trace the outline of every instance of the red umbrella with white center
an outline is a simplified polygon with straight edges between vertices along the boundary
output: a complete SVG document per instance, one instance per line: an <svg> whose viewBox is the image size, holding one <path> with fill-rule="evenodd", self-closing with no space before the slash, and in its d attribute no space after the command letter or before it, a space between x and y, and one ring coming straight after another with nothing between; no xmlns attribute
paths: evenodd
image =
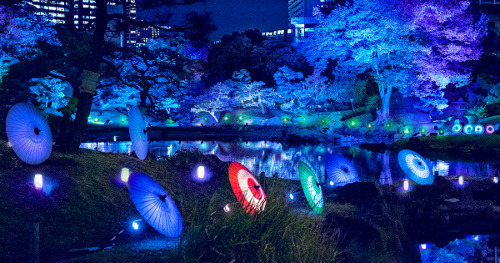
<svg viewBox="0 0 500 263"><path fill-rule="evenodd" d="M230 164L229 169L229 178L232 189L236 197L246 210L246 212L252 215L256 212L259 213L264 210L266 203L266 196L262 188L257 180L245 166L239 163L234 162Z"/></svg>

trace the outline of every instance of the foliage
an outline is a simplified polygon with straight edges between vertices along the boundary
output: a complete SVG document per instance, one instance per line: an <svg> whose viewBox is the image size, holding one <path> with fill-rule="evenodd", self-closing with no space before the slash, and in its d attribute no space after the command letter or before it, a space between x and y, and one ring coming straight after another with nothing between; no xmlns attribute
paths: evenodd
<svg viewBox="0 0 500 263"><path fill-rule="evenodd" d="M481 42L487 32L487 19L485 15L475 10L470 0L457 1L453 0L440 1L432 0L410 1L403 0L399 2L402 13L409 19L413 30L418 30L418 40L424 48L423 52L414 61L418 69L417 79L422 83L414 92L414 96L420 97L423 103L421 107L425 109L436 108L440 110L447 107L447 101L443 96L443 91L449 83L461 87L469 84L473 66L464 62L479 59L482 53Z"/></svg>
<svg viewBox="0 0 500 263"><path fill-rule="evenodd" d="M307 54L307 59L315 68L321 72L325 71L330 63L335 62L333 72L336 80L347 86L355 80L357 75L367 71L377 84L382 102L382 114L380 121L387 119L389 112L389 102L393 89L402 89L407 87L408 83L412 83L413 69L411 63L419 50L417 45L411 39L411 29L395 11L393 1L355 1L344 6L338 5L328 16L319 16L319 24L313 33L305 39L304 44L301 48L303 54Z"/></svg>
<svg viewBox="0 0 500 263"><path fill-rule="evenodd" d="M481 251L486 250L488 246L487 243L488 239L486 237L482 237L481 240L476 241L465 239L457 239L451 242L443 248L432 246L430 255L424 262L449 263L476 262L483 262L484 258Z"/></svg>
<svg viewBox="0 0 500 263"><path fill-rule="evenodd" d="M58 110L66 106L69 101L69 99L72 95L72 88L70 84L58 78L49 76L42 78L34 78L30 81L34 84L30 88L31 93L34 95L36 100L45 113L50 114L58 115L62 115Z"/></svg>
<svg viewBox="0 0 500 263"><path fill-rule="evenodd" d="M196 98L197 104L190 110L196 113L203 112L207 112L217 121L219 121L215 113L226 110L231 110L231 99L229 95L231 90L226 84L219 82L210 88L209 92Z"/></svg>

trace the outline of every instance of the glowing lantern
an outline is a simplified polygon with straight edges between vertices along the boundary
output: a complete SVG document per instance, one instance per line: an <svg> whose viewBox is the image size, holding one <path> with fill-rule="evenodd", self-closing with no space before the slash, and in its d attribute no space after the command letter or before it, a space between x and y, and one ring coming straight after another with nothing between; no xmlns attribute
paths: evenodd
<svg viewBox="0 0 500 263"><path fill-rule="evenodd" d="M498 180L499 182L498 177L494 176L496 177L493 177L493 183L498 184Z"/></svg>
<svg viewBox="0 0 500 263"><path fill-rule="evenodd" d="M139 224L135 221L133 221L132 226L134 230L138 230L139 228Z"/></svg>
<svg viewBox="0 0 500 263"><path fill-rule="evenodd" d="M462 130L462 125L457 123L458 124L455 124L452 128L452 132L455 134L460 133Z"/></svg>
<svg viewBox="0 0 500 263"><path fill-rule="evenodd" d="M203 179L205 175L205 167L203 166L199 166L197 169L197 174L198 178Z"/></svg>
<svg viewBox="0 0 500 263"><path fill-rule="evenodd" d="M289 199L293 201L295 198L294 194L292 193L289 194Z"/></svg>
<svg viewBox="0 0 500 263"><path fill-rule="evenodd" d="M484 126L480 124L477 124L474 128L474 133L477 134L483 134L485 129L484 130Z"/></svg>
<svg viewBox="0 0 500 263"><path fill-rule="evenodd" d="M420 247L422 250L426 250L427 248L427 244L421 244Z"/></svg>
<svg viewBox="0 0 500 263"><path fill-rule="evenodd" d="M468 135L473 133L474 131L474 127L470 124L468 124L463 127L463 131L465 134L469 134Z"/></svg>
<svg viewBox="0 0 500 263"><path fill-rule="evenodd" d="M464 185L464 177L463 176L459 176L458 180L458 184L460 185Z"/></svg>
<svg viewBox="0 0 500 263"><path fill-rule="evenodd" d="M43 188L43 178L42 174L36 174L34 178L34 185L35 189L40 190Z"/></svg>
<svg viewBox="0 0 500 263"><path fill-rule="evenodd" d="M488 126L485 126L485 133L488 134L493 134L495 130L494 126L490 125L486 125Z"/></svg>
<svg viewBox="0 0 500 263"><path fill-rule="evenodd" d="M126 167L124 167L121 169L120 178L123 182L128 182L129 177L130 173L130 169Z"/></svg>
<svg viewBox="0 0 500 263"><path fill-rule="evenodd" d="M404 192L405 191L409 191L409 183L408 179L405 179L403 185Z"/></svg>

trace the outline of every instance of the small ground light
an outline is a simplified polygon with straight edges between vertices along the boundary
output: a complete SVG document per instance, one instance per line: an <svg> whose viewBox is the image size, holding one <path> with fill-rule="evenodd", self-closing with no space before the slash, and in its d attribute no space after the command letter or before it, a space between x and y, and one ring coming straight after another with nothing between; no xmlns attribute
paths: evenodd
<svg viewBox="0 0 500 263"><path fill-rule="evenodd" d="M229 205L230 204L226 204L223 209L224 211L224 212L228 213L232 210L231 209Z"/></svg>
<svg viewBox="0 0 500 263"><path fill-rule="evenodd" d="M335 182L331 181L329 182L330 186L333 186L335 184L333 183Z"/></svg>
<svg viewBox="0 0 500 263"><path fill-rule="evenodd" d="M125 167L121 169L121 172L120 177L123 182L128 182L128 180L130 173L130 169L126 167Z"/></svg>
<svg viewBox="0 0 500 263"><path fill-rule="evenodd" d="M426 250L427 248L427 244L420 244L420 248L423 250Z"/></svg>
<svg viewBox="0 0 500 263"><path fill-rule="evenodd" d="M368 128L371 129L372 128L372 124L368 124Z"/></svg>
<svg viewBox="0 0 500 263"><path fill-rule="evenodd" d="M198 166L197 170L197 174L198 178L203 179L205 175L205 167L203 166Z"/></svg>
<svg viewBox="0 0 500 263"><path fill-rule="evenodd" d="M119 136L113 136L113 141L116 142L117 141L117 137Z"/></svg>
<svg viewBox="0 0 500 263"><path fill-rule="evenodd" d="M134 230L138 230L139 228L139 224L135 221L133 221L132 226Z"/></svg>
<svg viewBox="0 0 500 263"><path fill-rule="evenodd" d="M35 189L39 190L43 188L43 178L42 174L35 174L34 181L34 185Z"/></svg>
<svg viewBox="0 0 500 263"><path fill-rule="evenodd" d="M290 193L289 195L289 199L292 200L296 199L295 198L293 193Z"/></svg>
<svg viewBox="0 0 500 263"><path fill-rule="evenodd" d="M98 120L97 116L94 120L96 123Z"/></svg>
<svg viewBox="0 0 500 263"><path fill-rule="evenodd" d="M494 176L496 177L493 177L493 183L498 184L498 180L499 182L498 177Z"/></svg>
<svg viewBox="0 0 500 263"><path fill-rule="evenodd" d="M405 191L409 191L409 183L408 179L405 179L403 185L404 192Z"/></svg>
<svg viewBox="0 0 500 263"><path fill-rule="evenodd" d="M476 241L480 240L479 239L479 237L480 236L477 235L473 236L473 239Z"/></svg>
<svg viewBox="0 0 500 263"><path fill-rule="evenodd" d="M459 185L464 185L464 180L463 176L459 176L458 181Z"/></svg>

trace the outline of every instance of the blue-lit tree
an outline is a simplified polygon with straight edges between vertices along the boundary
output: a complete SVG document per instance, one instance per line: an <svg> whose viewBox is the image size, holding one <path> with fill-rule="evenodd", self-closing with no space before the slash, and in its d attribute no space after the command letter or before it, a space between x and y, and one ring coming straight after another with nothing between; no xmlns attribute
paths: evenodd
<svg viewBox="0 0 500 263"><path fill-rule="evenodd" d="M216 113L226 110L232 110L231 105L231 98L230 96L231 88L225 84L220 82L212 86L207 93L197 97L196 100L198 103L190 110L195 113L206 112L210 114L217 122L219 121Z"/></svg>
<svg viewBox="0 0 500 263"><path fill-rule="evenodd" d="M51 76L48 76L43 78L35 78L31 79L30 93L32 93L35 97L36 102L38 103L45 113L56 115L63 115L58 111L57 110L62 108L68 104L69 99L72 95L73 91L72 86L68 82L64 81L59 78L55 78Z"/></svg>
<svg viewBox="0 0 500 263"><path fill-rule="evenodd" d="M377 84L382 103L380 116L377 121L385 121L389 116L389 103L393 90L404 89L411 85L414 74L412 62L419 51L419 47L412 39L412 32L409 26L395 10L395 3L391 1L379 1L364 0L348 3L344 6L338 5L328 16L318 16L319 24L311 35L305 39L301 49L311 64L319 71L325 71L329 63L334 67L333 74L338 74L335 78L350 80L354 76L367 71Z"/></svg>
<svg viewBox="0 0 500 263"><path fill-rule="evenodd" d="M240 106L244 108L253 107L260 108L263 115L265 113L266 107L273 106L275 99L275 94L271 88L265 87L265 83L261 81L252 81L249 70L242 69L234 72L233 73L232 79L224 81L225 83L234 93L232 94L235 100L239 103L234 106Z"/></svg>
<svg viewBox="0 0 500 263"><path fill-rule="evenodd" d="M423 101L422 109L434 108L440 110L447 107L447 101L444 97L443 89L450 84L460 88L470 83L470 77L473 67L468 61L477 60L481 57L482 51L481 42L487 33L487 19L484 14L475 9L470 0L423 0L417 1L399 0L399 9L404 16L409 19L412 29L419 32L417 38L423 48L422 53L413 60L417 67L417 77L421 85L411 93Z"/></svg>

